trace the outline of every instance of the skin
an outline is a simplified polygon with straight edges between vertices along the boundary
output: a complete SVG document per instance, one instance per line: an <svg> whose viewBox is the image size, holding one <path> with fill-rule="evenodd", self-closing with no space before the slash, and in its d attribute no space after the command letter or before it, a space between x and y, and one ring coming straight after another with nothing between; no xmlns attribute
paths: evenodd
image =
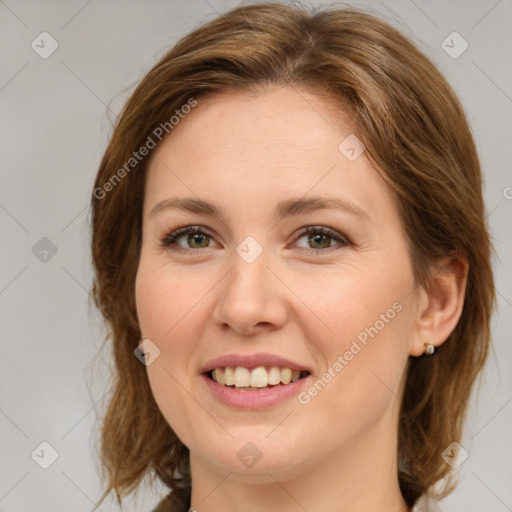
<svg viewBox="0 0 512 512"><path fill-rule="evenodd" d="M143 338L150 338L161 354L147 369L149 381L156 401L166 420L190 451L193 507L201 512L241 510L249 512L265 510L323 512L409 511L398 487L396 453L399 409L409 357L422 355L426 340L440 346L454 328L461 314L465 286L463 262L444 260L444 271L435 273L429 291L416 286L400 218L390 189L364 154L351 162L337 149L340 142L354 131L349 119L333 104L309 92L283 87L252 95L220 94L198 100L198 104L153 153L148 172L144 201L142 249L136 282L136 304ZM307 405L294 398L264 411L235 410L214 400L198 371L205 362L222 354L269 352L311 367L313 381L318 380L350 347L353 340L397 302L403 307ZM341 210L325 209L274 220L270 212L283 199L315 196L340 197L364 210L371 219L366 221ZM225 219L168 208L149 215L156 203L172 196L202 198L222 208ZM175 243L189 253L179 253L160 244L168 233L187 224L208 227L215 236L187 243L187 234ZM329 227L351 240L347 247L329 239L315 243L308 234L296 236L297 230L308 225ZM261 255L250 265L236 253L237 246L249 235L264 249ZM250 468L241 463L236 454L248 441L256 446L262 458Z"/></svg>

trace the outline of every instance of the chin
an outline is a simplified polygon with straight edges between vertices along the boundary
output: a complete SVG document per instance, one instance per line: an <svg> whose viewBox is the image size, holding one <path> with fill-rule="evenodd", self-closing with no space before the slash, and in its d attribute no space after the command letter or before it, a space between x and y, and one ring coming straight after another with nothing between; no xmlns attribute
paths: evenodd
<svg viewBox="0 0 512 512"><path fill-rule="evenodd" d="M207 445L194 450L193 445L191 452L195 452L200 458L215 466L217 470L231 474L241 481L256 483L275 483L275 479L284 480L291 479L303 473L307 464L308 454L298 447L311 446L311 443L307 443L286 435L279 436L276 432L267 436L272 429L265 428L265 434L261 434L260 429L243 429L239 428L237 434L232 438L227 434L220 440L215 441L210 438ZM205 434L201 439L209 439ZM212 447L219 448L212 451Z"/></svg>

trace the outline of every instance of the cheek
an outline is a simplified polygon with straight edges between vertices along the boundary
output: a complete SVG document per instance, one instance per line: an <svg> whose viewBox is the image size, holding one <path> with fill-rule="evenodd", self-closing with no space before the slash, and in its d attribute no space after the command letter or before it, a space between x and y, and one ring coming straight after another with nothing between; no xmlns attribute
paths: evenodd
<svg viewBox="0 0 512 512"><path fill-rule="evenodd" d="M349 349L352 341L358 339L363 344L369 340L386 338L404 319L410 294L413 284L412 278L405 270L401 275L391 274L380 261L379 266L368 264L363 268L343 266L334 272L331 270L323 275L316 275L310 278L302 276L294 282L294 290L299 297L306 297L306 302L312 305L311 323L309 329L311 333L324 333L321 337L314 338L322 343L321 351L333 358Z"/></svg>
<svg viewBox="0 0 512 512"><path fill-rule="evenodd" d="M326 367L300 398L304 408L303 412L306 416L309 428L316 432L324 432L334 445L341 440L350 439L377 424L390 415L397 412L400 402L401 390L400 385L407 363L408 355L401 337L404 323L400 316L402 311L379 331L360 329L357 324L350 327L356 335L343 334L337 338L336 342L322 348L328 362ZM341 319L338 327L342 328Z"/></svg>
<svg viewBox="0 0 512 512"><path fill-rule="evenodd" d="M339 434L347 429L355 432L365 424L372 424L397 402L401 380L408 360L408 346L412 330L411 289L413 285L413 279L403 266L404 272L393 274L383 268L381 272L374 268L366 273L362 270L340 273L343 277L337 280L324 280L322 293L313 287L308 296L318 306L315 310L329 328L330 335L316 338L312 345L325 366L321 369L320 381L316 381L306 391L303 402L308 401L313 421L320 421L317 428L321 428L321 418L331 424L333 429Z"/></svg>
<svg viewBox="0 0 512 512"><path fill-rule="evenodd" d="M176 356L180 356L188 344L184 343L184 338L190 339L190 334L185 334L198 323L194 320L194 316L199 314L200 310L196 305L201 295L200 285L180 276L180 270L170 270L166 265L154 266L146 265L142 262L136 277L135 289L137 314L143 337L152 339L159 346L160 350L170 352L177 344L181 350L176 351Z"/></svg>
<svg viewBox="0 0 512 512"><path fill-rule="evenodd" d="M180 299L179 285L166 277L163 271L149 269L144 266L144 260L142 260L138 271L135 284L136 303L137 313L143 339L150 339L158 348L160 355L147 368L149 382L155 399L159 408L169 424L173 427L180 418L185 418L183 402L180 398L180 384L183 380L188 356L188 345L182 341L179 326L184 323L179 321L183 316L184 303Z"/></svg>
<svg viewBox="0 0 512 512"><path fill-rule="evenodd" d="M148 366L148 373L151 377L155 376L155 381L170 381L165 383L168 388L174 377L184 384L186 377L190 378L193 363L192 358L194 351L193 341L198 336L194 326L200 326L198 318L201 313L201 308L196 306L197 301L196 294L186 293L176 272L170 272L164 267L149 270L141 267L137 275L135 287L137 314L143 338L149 338L159 348L161 357L156 362L160 363ZM156 379L157 371L164 374Z"/></svg>
<svg viewBox="0 0 512 512"><path fill-rule="evenodd" d="M173 317L176 310L176 292L171 295L171 290L176 288L168 279L164 279L164 273L156 269L151 269L145 266L143 258L136 277L135 287L136 305L139 322L143 337L153 339L162 339L167 331L172 327Z"/></svg>

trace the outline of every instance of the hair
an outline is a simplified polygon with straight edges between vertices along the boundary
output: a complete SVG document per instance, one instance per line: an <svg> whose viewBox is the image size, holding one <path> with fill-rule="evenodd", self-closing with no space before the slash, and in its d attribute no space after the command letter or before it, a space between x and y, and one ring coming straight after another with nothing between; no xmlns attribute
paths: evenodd
<svg viewBox="0 0 512 512"><path fill-rule="evenodd" d="M136 313L134 285L140 253L145 176L149 158L140 159L127 173L120 172L159 126L163 126L185 103L216 93L258 93L281 85L309 91L326 99L349 115L370 161L392 189L405 232L416 283L428 289L432 267L439 258L447 256L466 261L469 268L462 314L455 329L432 357L410 357L398 427L398 480L402 494L409 506L441 478L448 484L436 494L440 499L454 489L454 478L440 454L451 442L460 440L473 384L486 359L490 343L490 320L496 301L491 261L493 252L485 216L480 165L473 137L460 100L432 62L407 38L383 20L356 8L315 7L310 9L275 3L240 6L195 29L176 43L143 78L125 105L100 164L92 196L92 253L94 272L92 298L104 317L113 354L115 382L101 426L100 464L107 486L100 503L113 491L119 500L136 489L146 475L156 477L171 490L165 510L186 510L190 497L189 452L165 420L152 395L145 368L133 354L142 337Z"/></svg>

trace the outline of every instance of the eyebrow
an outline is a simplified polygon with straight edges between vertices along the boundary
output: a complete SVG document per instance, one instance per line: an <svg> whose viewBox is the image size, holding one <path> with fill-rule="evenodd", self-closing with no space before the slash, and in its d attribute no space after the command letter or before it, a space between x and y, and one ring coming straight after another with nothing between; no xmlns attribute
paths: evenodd
<svg viewBox="0 0 512 512"><path fill-rule="evenodd" d="M350 202L338 197L327 197L316 196L308 198L292 199L282 201L276 205L273 214L274 220L279 221L285 217L318 210L323 209L336 209L351 214L360 219L372 223L373 221L368 213L360 207ZM198 198L188 197L171 197L157 203L150 212L148 216L152 216L161 211L174 208L213 217L217 217L225 223L225 216L222 210L214 204Z"/></svg>

